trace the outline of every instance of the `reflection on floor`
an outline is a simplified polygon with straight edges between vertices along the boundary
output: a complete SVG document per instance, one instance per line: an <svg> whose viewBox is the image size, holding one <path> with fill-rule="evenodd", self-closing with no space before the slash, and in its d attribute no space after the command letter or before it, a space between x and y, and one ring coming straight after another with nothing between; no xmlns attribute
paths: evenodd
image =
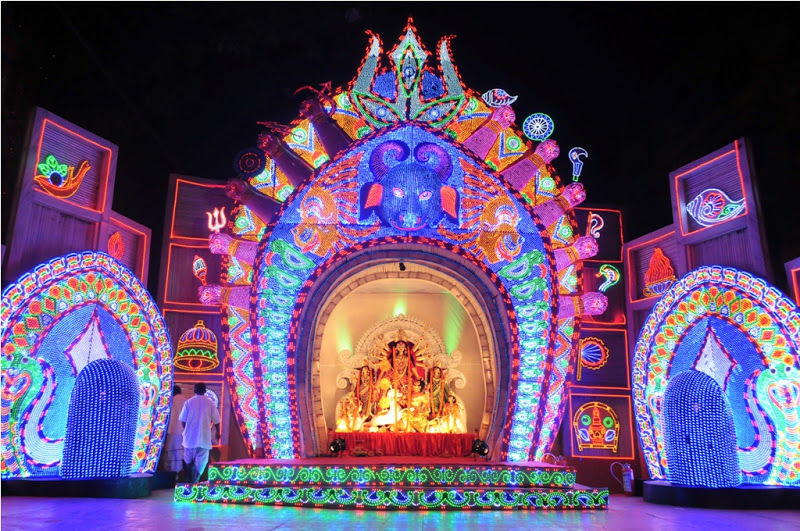
<svg viewBox="0 0 800 531"><path fill-rule="evenodd" d="M607 511L454 511L442 512L337 510L212 504L176 503L172 500L173 490L158 490L149 498L133 500L58 498L3 497L1 501L2 517L1 526L4 531L15 529L82 529L184 529L199 530L222 529L308 529L316 522L323 524L325 529L343 529L349 531L384 529L436 530L487 529L525 529L533 526L558 529L603 529L620 530L705 529L726 528L740 530L768 530L796 529L800 528L800 511L749 511L694 509L647 504L640 499L612 494Z"/></svg>

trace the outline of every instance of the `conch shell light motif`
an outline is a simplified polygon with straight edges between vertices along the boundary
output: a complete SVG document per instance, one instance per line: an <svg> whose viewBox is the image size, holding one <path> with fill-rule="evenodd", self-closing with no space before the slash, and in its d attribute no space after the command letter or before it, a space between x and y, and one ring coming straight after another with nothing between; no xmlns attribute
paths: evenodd
<svg viewBox="0 0 800 531"><path fill-rule="evenodd" d="M744 198L737 201L733 200L722 190L715 188L709 188L700 193L686 205L686 210L698 224L706 227L730 220L738 215L744 208Z"/></svg>

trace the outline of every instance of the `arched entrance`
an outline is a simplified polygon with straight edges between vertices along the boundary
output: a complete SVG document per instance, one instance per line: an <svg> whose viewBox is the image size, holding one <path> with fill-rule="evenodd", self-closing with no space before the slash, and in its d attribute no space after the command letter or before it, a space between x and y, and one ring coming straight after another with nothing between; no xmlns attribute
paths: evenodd
<svg viewBox="0 0 800 531"><path fill-rule="evenodd" d="M469 432L477 430L480 437L493 443L499 454L505 417L496 413L500 404L508 404L514 335L507 307L498 286L491 284L476 264L444 249L433 250L424 244L382 245L378 242L333 267L327 268L314 282L315 289L310 290L303 310L298 319L298 329L306 331L298 337L298 352L308 354L297 358L297 372L312 375L297 386L303 453L314 456L326 448L326 432L331 428L329 404L324 404L323 396L326 382L330 393L334 383L333 371L327 371L328 382L321 381L322 345L329 321L336 308L350 295L386 278L395 283L414 280L436 286L451 296L462 309L469 322L463 325L475 338L476 352L464 352L465 359L480 365L477 376L472 370L464 396L470 394L471 402L480 402L479 406L470 410L478 413L469 423ZM404 264L404 272L397 267L400 261ZM405 305L397 311L407 311ZM449 334L442 328L443 335Z"/></svg>
<svg viewBox="0 0 800 531"><path fill-rule="evenodd" d="M502 459L527 460L543 415L544 388L548 387L557 326L554 311L558 283L551 259L552 252L547 231L521 196L472 156L428 128L416 124L383 129L324 166L286 201L277 224L261 239L253 284L258 307L253 318L252 336L257 347L254 371L259 407L264 419L262 435L268 455L289 459L316 445L303 443L303 437L316 432L306 418L314 418L302 396L308 374L302 361L309 353L308 337L314 324L315 305L323 301L314 296L348 271L351 275L357 257L371 255L365 249L389 253L394 245L412 245L423 263L427 254L433 264L450 262L473 277L472 286L496 286L487 313L506 314L510 326L502 335L510 339L497 365L515 366L508 377L507 396L513 407L504 410ZM487 432L499 439L499 428ZM337 276L325 272L342 268ZM485 208L500 199L501 205ZM501 244L504 255L495 253Z"/></svg>

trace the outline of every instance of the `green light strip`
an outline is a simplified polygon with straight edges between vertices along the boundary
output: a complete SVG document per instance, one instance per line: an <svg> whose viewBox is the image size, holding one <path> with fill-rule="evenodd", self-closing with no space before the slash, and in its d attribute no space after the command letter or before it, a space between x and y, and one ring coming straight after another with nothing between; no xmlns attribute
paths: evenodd
<svg viewBox="0 0 800 531"><path fill-rule="evenodd" d="M501 466L497 467L481 466L472 467L430 466L407 467L401 466L286 466L264 465L212 465L209 470L209 482L232 483L265 486L307 485L312 484L375 486L422 486L441 487L464 486L505 487L572 487L575 481L575 469L533 468L513 466Z"/></svg>
<svg viewBox="0 0 800 531"><path fill-rule="evenodd" d="M525 509L531 510L544 509L570 510L591 509L607 509L608 489L584 490L565 490L545 489L539 490L517 489L423 489L419 488L405 489L386 489L327 487L304 487L300 488L280 487L268 487L264 488L232 485L180 484L175 487L175 502L206 502L320 507L358 509L462 510L469 509L494 510Z"/></svg>

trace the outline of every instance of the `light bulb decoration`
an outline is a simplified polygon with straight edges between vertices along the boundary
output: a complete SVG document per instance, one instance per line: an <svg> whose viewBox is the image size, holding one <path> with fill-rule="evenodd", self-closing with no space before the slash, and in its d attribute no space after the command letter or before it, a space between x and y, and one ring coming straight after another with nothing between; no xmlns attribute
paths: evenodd
<svg viewBox="0 0 800 531"><path fill-rule="evenodd" d="M599 214L590 211L587 220L587 224L586 235L590 235L596 239L600 239L600 232L603 228L605 224L603 217Z"/></svg>
<svg viewBox="0 0 800 531"><path fill-rule="evenodd" d="M193 275L200 281L202 286L207 286L207 274L208 270L207 265L204 259L198 255L194 255L193 259L192 266Z"/></svg>
<svg viewBox="0 0 800 531"><path fill-rule="evenodd" d="M483 93L481 97L488 106L494 108L498 108L513 104L518 98L518 96L512 96L505 91L504 89L496 88Z"/></svg>
<svg viewBox="0 0 800 531"><path fill-rule="evenodd" d="M532 140L541 142L548 139L554 133L554 123L552 119L549 115L542 113L535 113L528 116L523 122L522 128L525 136Z"/></svg>
<svg viewBox="0 0 800 531"><path fill-rule="evenodd" d="M100 478L118 478L130 475L138 416L139 392L136 374L130 366L114 359L100 359L89 364L79 374L71 394L67 418L63 457L60 468L61 477L69 479Z"/></svg>
<svg viewBox="0 0 800 531"><path fill-rule="evenodd" d="M49 154L43 163L36 164L38 172L34 177L35 183L44 191L50 195L63 199L68 198L75 194L82 183L91 166L85 159L79 163L77 173L75 167L60 163L54 155Z"/></svg>
<svg viewBox="0 0 800 531"><path fill-rule="evenodd" d="M597 370L604 366L608 360L609 356L609 349L605 342L596 337L587 337L580 340L579 353L579 360L576 378L577 381L581 381L583 367L593 370Z"/></svg>
<svg viewBox="0 0 800 531"><path fill-rule="evenodd" d="M668 375L691 371L696 379L706 379L711 382L702 384L707 392L696 400L721 393L732 411L734 430L726 436L735 439L736 455L745 484L800 486L800 471L795 467L800 460L800 420L797 412L800 405L800 316L795 305L778 290L763 280L743 271L721 266L704 266L687 274L663 292L644 324L634 350L632 365L632 388L637 426L644 456L650 474L655 480L672 478L672 463L667 452L666 418ZM685 420L696 423L698 431L706 425L699 412L693 412L699 418ZM722 422L723 416L717 415L715 422ZM726 408L714 405L718 413Z"/></svg>
<svg viewBox="0 0 800 531"><path fill-rule="evenodd" d="M676 280L674 269L670 260L659 247L655 247L644 276L644 284L643 293L645 297L651 297L660 296L674 284Z"/></svg>
<svg viewBox="0 0 800 531"><path fill-rule="evenodd" d="M570 247L576 239L571 209L586 196L579 182L565 188L551 163L559 154L558 144L550 139L528 146L510 108L515 96L496 90L482 98L464 85L451 58L450 37L443 38L435 48L438 69L410 20L396 44L385 52L378 36L371 33L362 64L349 86L328 91L324 118L333 120L353 141L343 150L330 153L312 120L301 116L282 130L261 137L256 145L268 155L264 171L249 180L259 194L272 197L278 189L291 191L272 220L263 220L258 212L239 204L232 229L238 238L261 242L246 289L259 284L251 309L222 304L229 330L225 348L230 347L230 389L244 419L244 436L249 449L261 439L267 457L290 458L301 453L300 422L296 400L298 346L304 339L300 317L290 309L299 302L314 305L311 283L326 269L360 251L402 241L446 250L477 264L508 298L503 299L519 331L512 341L520 369L511 375L509 416L501 425L499 456L512 461L536 460L549 450L563 411L569 360L576 356L578 316L585 309L595 313L605 307L605 297L593 295L579 302L575 272L559 274L553 270L553 247ZM555 312L558 294L567 294L571 311ZM507 168L519 189L498 177Z"/></svg>
<svg viewBox="0 0 800 531"><path fill-rule="evenodd" d="M745 199L733 200L722 190L715 188L709 188L701 192L686 205L686 211L697 223L704 227L710 226L725 222L738 216L745 208Z"/></svg>
<svg viewBox="0 0 800 531"><path fill-rule="evenodd" d="M177 369L190 372L206 372L214 369L219 365L217 337L211 330L205 327L203 320L198 320L194 326L183 333L178 340L175 353L174 364Z"/></svg>
<svg viewBox="0 0 800 531"><path fill-rule="evenodd" d="M125 251L125 247L124 242L119 231L115 231L108 239L107 244L108 253L114 258L118 260L122 260Z"/></svg>
<svg viewBox="0 0 800 531"><path fill-rule="evenodd" d="M3 356L2 379L3 414L0 418L2 478L57 476L64 450L66 422L70 401L70 392L87 367L104 360L115 360L133 368L137 379L135 436L129 465L131 473L151 473L155 471L165 432L172 393L172 351L166 326L160 311L144 287L129 270L105 253L88 251L60 256L36 267L3 290L0 317Z"/></svg>
<svg viewBox="0 0 800 531"><path fill-rule="evenodd" d="M572 421L579 452L588 449L610 450L617 454L620 432L620 425L617 413L607 404L597 401L592 401L584 404L578 408L573 417Z"/></svg>
<svg viewBox="0 0 800 531"><path fill-rule="evenodd" d="M669 471L668 478L670 482L682 485L717 488L737 486L741 484L741 472L738 461L735 428L731 409L720 386L710 375L694 370L687 370L671 377L664 393L663 406L666 457Z"/></svg>

